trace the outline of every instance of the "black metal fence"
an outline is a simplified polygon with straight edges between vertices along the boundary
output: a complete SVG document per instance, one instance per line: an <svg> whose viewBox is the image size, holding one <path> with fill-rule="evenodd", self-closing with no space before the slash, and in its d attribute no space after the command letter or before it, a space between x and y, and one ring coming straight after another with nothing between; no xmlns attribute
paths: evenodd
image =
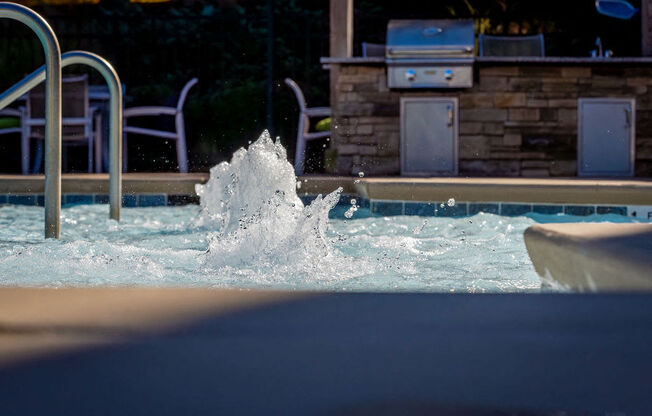
<svg viewBox="0 0 652 416"><path fill-rule="evenodd" d="M329 24L328 20L329 0L253 0L234 2L240 6L222 7L213 2L200 0L138 6L125 0L103 0L97 5L58 6L37 8L48 20L59 37L62 51L82 49L98 53L113 63L126 87L127 106L162 104L172 100L187 80L196 75L201 81L190 97L186 110L191 169L202 170L230 156L233 150L253 139L265 128L272 128L274 134L280 135L292 155L295 142L297 111L295 99L282 81L289 76L300 82L311 105L328 105L329 91L328 73L320 66L319 57L328 55ZM637 55L640 48L640 16L626 22L599 16L591 1L572 5L566 0L533 1L527 0L451 0L432 2L417 0L388 1L356 0L355 29L355 53L360 54L360 42L384 42L387 21L391 18L475 18L478 31L489 33L545 33L547 54L587 56L597 35L601 37L606 47L615 51L616 56ZM41 48L33 33L18 22L0 21L0 89L5 89L44 62ZM134 169L173 169L173 145L137 138L130 141L130 167ZM18 151L17 141L1 140L0 153L12 155ZM18 170L17 158L11 156L0 168L4 171ZM269 31L269 20L273 18L273 32Z"/></svg>
<svg viewBox="0 0 652 416"><path fill-rule="evenodd" d="M201 81L190 97L185 111L190 155L191 169L202 170L228 157L234 149L256 138L264 128L271 128L293 150L298 107L293 95L283 82L284 77L292 77L301 84L313 105L328 105L328 73L320 66L319 57L328 55L328 0L311 2L309 7L298 7L293 0L275 0L273 9L274 33L268 32L270 15L264 1L249 2L247 7L220 7L210 4L197 4L187 7L170 4L143 7L121 2L108 5L104 2L97 6L49 7L38 9L50 23L59 39L62 51L77 49L88 50L106 57L116 68L126 88L126 106L175 103L177 93L188 79L195 76ZM43 63L42 50L34 34L17 22L1 21L0 26L0 88L5 89ZM172 145L136 137L130 144L130 169L173 169L174 153ZM273 110L271 118L266 117L269 107ZM270 58L268 46L270 36L272 49ZM13 166L5 165L4 171L13 170ZM96 75L91 82L102 83ZM273 105L268 106L268 98L273 99ZM270 64L272 81L269 86Z"/></svg>

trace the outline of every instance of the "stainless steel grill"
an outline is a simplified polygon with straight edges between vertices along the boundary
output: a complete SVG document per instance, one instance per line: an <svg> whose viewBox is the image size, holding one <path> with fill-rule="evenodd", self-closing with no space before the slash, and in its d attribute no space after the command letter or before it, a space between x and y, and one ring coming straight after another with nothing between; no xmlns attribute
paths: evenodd
<svg viewBox="0 0 652 416"><path fill-rule="evenodd" d="M472 66L475 53L475 36L473 20L391 20L388 25L386 54L388 69L388 87L393 88L467 88L472 86L473 82Z"/></svg>

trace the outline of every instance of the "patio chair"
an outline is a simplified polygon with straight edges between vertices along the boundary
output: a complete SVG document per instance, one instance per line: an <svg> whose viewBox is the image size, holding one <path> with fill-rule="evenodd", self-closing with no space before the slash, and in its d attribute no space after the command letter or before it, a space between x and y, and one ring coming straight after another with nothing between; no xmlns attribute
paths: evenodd
<svg viewBox="0 0 652 416"><path fill-rule="evenodd" d="M150 106L134 107L125 109L123 115L124 123L123 168L126 172L127 166L127 133L131 133L162 138L176 141L177 160L180 172L187 173L188 169L185 129L183 111L183 107L189 91L198 82L198 78L193 78L185 84L180 94L176 107L160 106ZM174 116L175 120L175 128L173 132L133 126L128 126L128 120L134 117L157 116Z"/></svg>
<svg viewBox="0 0 652 416"><path fill-rule="evenodd" d="M304 173L305 152L306 141L330 137L331 131L313 132L309 132L310 128L310 117L330 117L331 113L330 107L307 107L306 101L300 87L291 78L286 78L285 82L293 91L299 104L300 110L297 133L297 137L295 159L295 172L298 176Z"/></svg>
<svg viewBox="0 0 652 416"><path fill-rule="evenodd" d="M493 36L482 34L478 35L479 51L479 56L530 56L541 57L545 56L545 46L543 34L528 36Z"/></svg>
<svg viewBox="0 0 652 416"><path fill-rule="evenodd" d="M61 95L62 107L62 143L64 147L73 146L88 146L88 172L93 173L93 166L94 146L101 144L101 115L99 110L89 105L88 84L88 75L83 75L72 77L62 78L62 90ZM30 162L30 147L32 138L37 140L37 144L32 173L38 173L43 160L43 151L45 135L45 91L42 83L27 94L27 102L24 112L21 149L22 157L22 174L28 174ZM63 153L64 165L66 160L66 153Z"/></svg>
<svg viewBox="0 0 652 416"><path fill-rule="evenodd" d="M24 114L24 109L22 108L17 109L9 108L4 109L0 110L0 135L4 134L21 133L22 129L21 125Z"/></svg>

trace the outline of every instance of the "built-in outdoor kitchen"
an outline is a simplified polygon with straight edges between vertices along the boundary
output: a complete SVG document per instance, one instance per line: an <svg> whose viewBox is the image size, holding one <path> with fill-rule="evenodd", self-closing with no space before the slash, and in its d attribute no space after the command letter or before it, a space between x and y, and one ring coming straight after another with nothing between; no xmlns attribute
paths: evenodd
<svg viewBox="0 0 652 416"><path fill-rule="evenodd" d="M607 177L652 176L652 57L614 57L600 45L585 57L545 57L545 34L522 39L534 45L527 54L510 53L490 55L473 21L452 19L390 20L381 54L356 57L350 56L352 38L344 7L334 11L331 3L331 13L340 13L340 19L331 20L331 57L323 58L322 63L331 73L332 140L330 146L334 160L333 173L347 175L352 174L426 176L563 176ZM496 44L515 45L519 39L499 39ZM648 6L645 0L643 10L644 28Z"/></svg>

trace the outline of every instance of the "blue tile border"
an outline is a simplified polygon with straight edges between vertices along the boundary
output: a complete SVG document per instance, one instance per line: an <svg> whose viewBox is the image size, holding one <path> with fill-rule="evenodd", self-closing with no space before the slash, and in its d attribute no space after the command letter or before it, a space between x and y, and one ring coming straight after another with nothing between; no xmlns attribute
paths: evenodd
<svg viewBox="0 0 652 416"><path fill-rule="evenodd" d="M109 195L105 194L95 194L94 197L94 203L97 204L109 204Z"/></svg>
<svg viewBox="0 0 652 416"><path fill-rule="evenodd" d="M192 204L198 205L200 202L200 197L193 195L167 195L167 206L180 206Z"/></svg>
<svg viewBox="0 0 652 416"><path fill-rule="evenodd" d="M495 214L499 214L499 203L470 203L468 209L468 215L474 215L481 212L486 213Z"/></svg>
<svg viewBox="0 0 652 416"><path fill-rule="evenodd" d="M564 213L568 215L581 216L586 216L591 215L595 213L595 206L577 205L564 205Z"/></svg>
<svg viewBox="0 0 652 416"><path fill-rule="evenodd" d="M448 206L446 202L373 200L349 194L342 194L336 207L338 212L330 216L339 218L350 205L351 198L355 198L359 209L358 214L353 217L409 215L409 216L460 217L474 215L481 212L510 216L519 216L531 213L549 215L564 214L578 216L586 216L596 214L603 215L607 214L629 216L629 209L636 206L614 205L543 204L531 203L495 202L458 202L453 206ZM194 195L140 194L124 194L122 206L127 208L138 207L178 206L199 203L199 197ZM7 204L19 205L44 206L44 194L0 194L0 205ZM62 194L62 205L95 204L109 204L109 198L108 194ZM317 196L314 195L299 195L304 204L310 204Z"/></svg>
<svg viewBox="0 0 652 416"><path fill-rule="evenodd" d="M532 212L540 214L552 215L556 214L560 214L564 212L564 206L562 205L539 205L535 204L534 206L533 204Z"/></svg>
<svg viewBox="0 0 652 416"><path fill-rule="evenodd" d="M440 217L460 217L468 215L468 203L457 203L453 206L449 206L445 203L441 202L435 205L435 216Z"/></svg>
<svg viewBox="0 0 652 416"><path fill-rule="evenodd" d="M404 215L417 216L435 216L435 203L419 202L404 202Z"/></svg>
<svg viewBox="0 0 652 416"><path fill-rule="evenodd" d="M8 204L21 205L37 205L37 199L36 195L8 195L7 200Z"/></svg>
<svg viewBox="0 0 652 416"><path fill-rule="evenodd" d="M137 205L140 207L150 207L167 206L167 196L164 194L138 194Z"/></svg>
<svg viewBox="0 0 652 416"><path fill-rule="evenodd" d="M598 206L596 210L596 213L601 215L608 214L614 214L618 215L627 216L627 207L625 206Z"/></svg>
<svg viewBox="0 0 652 416"><path fill-rule="evenodd" d="M63 196L64 201L64 205L72 205L89 204L93 204L94 200L93 195L85 194L67 194Z"/></svg>
<svg viewBox="0 0 652 416"><path fill-rule="evenodd" d="M505 203L501 203L500 211L501 215L506 216L521 216L526 214L532 212L532 205L530 204Z"/></svg>
<svg viewBox="0 0 652 416"><path fill-rule="evenodd" d="M371 201L371 210L372 214L386 216L402 215L404 205L402 201Z"/></svg>
<svg viewBox="0 0 652 416"><path fill-rule="evenodd" d="M122 207L132 208L133 207L137 207L137 195L135 194L124 194L122 197Z"/></svg>

